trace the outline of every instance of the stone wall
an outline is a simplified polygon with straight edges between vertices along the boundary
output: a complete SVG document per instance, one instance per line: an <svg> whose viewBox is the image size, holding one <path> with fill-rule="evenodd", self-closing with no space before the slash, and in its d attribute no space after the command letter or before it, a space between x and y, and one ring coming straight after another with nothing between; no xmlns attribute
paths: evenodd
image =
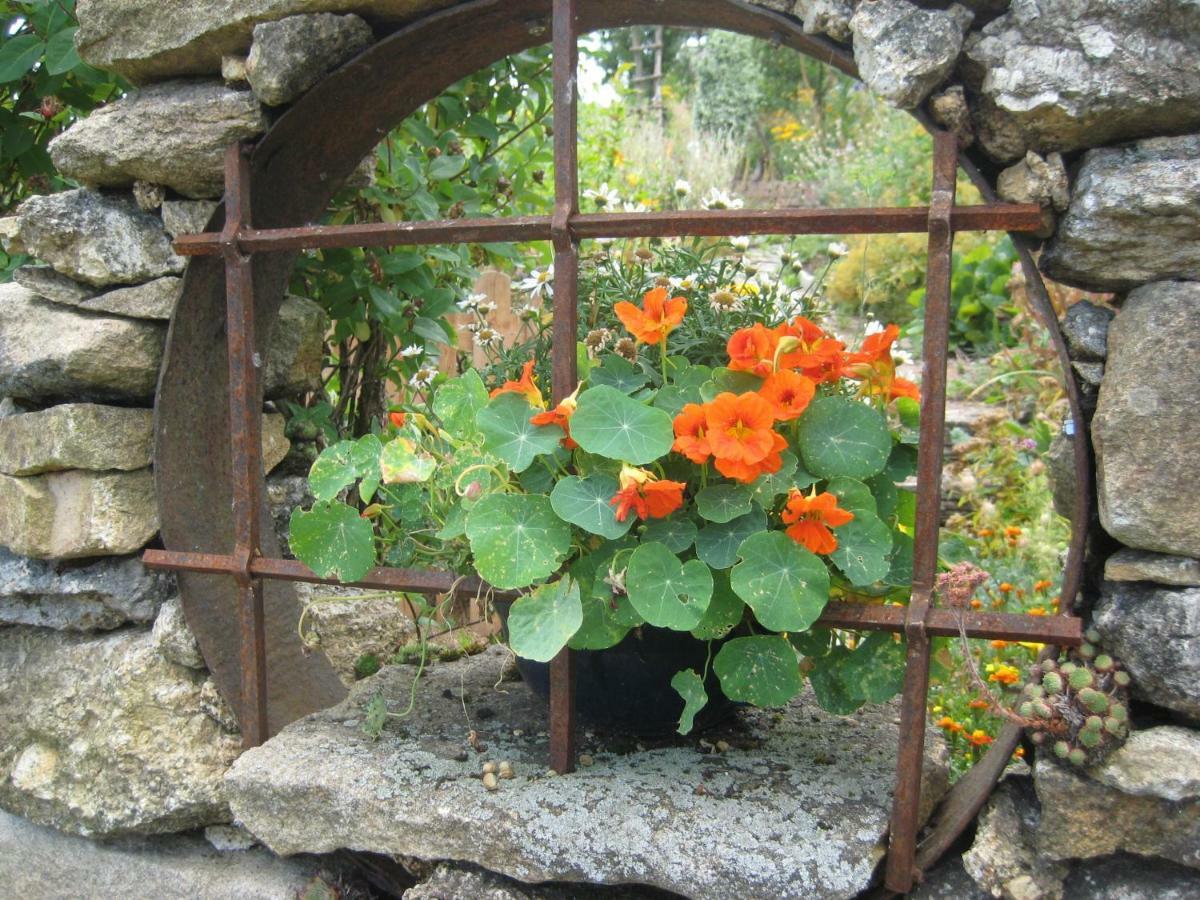
<svg viewBox="0 0 1200 900"><path fill-rule="evenodd" d="M171 251L170 238L203 229L221 192L221 156L228 143L263 133L281 111L337 66L403 23L454 0L78 0L78 47L85 61L123 74L141 87L69 129L50 148L55 165L82 188L30 200L0 224L0 239L40 260L0 288L0 541L0 696L0 806L42 825L96 838L182 831L229 820L226 770L239 751L234 717L214 688L183 620L171 578L143 570L135 554L156 537L158 509L151 474L151 406L166 333L186 262ZM926 111L961 138L1007 199L1041 203L1047 213L1042 268L1060 282L1115 293L1114 311L1081 303L1063 323L1090 417L1065 429L1058 451L1091 437L1097 462L1095 485L1058 484L1058 497L1094 490L1098 499L1089 587L1078 604L1135 677L1134 734L1125 750L1091 772L1068 771L1043 758L994 796L961 867L986 894L1005 897L1120 896L1141 858L1165 895L1198 887L1200 793L1200 485L1191 472L1200 442L1200 91L1200 5L1176 0L760 0L852 52L867 86L898 107ZM279 400L317 386L324 321L313 303L289 299L267 376L268 395ZM271 465L288 452L279 417L268 414L264 431ZM205 444L203 423L197 423L197 452L222 452Z"/></svg>

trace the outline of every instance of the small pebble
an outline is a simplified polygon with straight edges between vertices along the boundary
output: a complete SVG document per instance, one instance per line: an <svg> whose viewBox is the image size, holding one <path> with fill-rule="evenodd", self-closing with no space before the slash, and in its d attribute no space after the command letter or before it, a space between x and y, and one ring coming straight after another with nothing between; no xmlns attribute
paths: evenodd
<svg viewBox="0 0 1200 900"><path fill-rule="evenodd" d="M721 753L726 753L731 749L731 745L726 741L720 740L716 742L716 750Z"/></svg>
<svg viewBox="0 0 1200 900"><path fill-rule="evenodd" d="M454 759L457 762L465 762L469 759L469 755L464 749L455 754Z"/></svg>
<svg viewBox="0 0 1200 900"><path fill-rule="evenodd" d="M523 730L519 729L514 729L512 732L513 737L518 738L523 736Z"/></svg>
<svg viewBox="0 0 1200 900"><path fill-rule="evenodd" d="M594 764L594 760L592 756L587 754L581 754L578 758L578 764L583 767L590 767Z"/></svg>
<svg viewBox="0 0 1200 900"><path fill-rule="evenodd" d="M505 779L511 779L515 777L515 773L511 762L507 761L501 761L498 767L498 773L500 778Z"/></svg>
<svg viewBox="0 0 1200 900"><path fill-rule="evenodd" d="M495 762L490 761L483 764L482 771L484 775L495 774L498 768Z"/></svg>
<svg viewBox="0 0 1200 900"><path fill-rule="evenodd" d="M499 783L495 774L491 772L484 774L482 781L484 787L489 791L498 791Z"/></svg>

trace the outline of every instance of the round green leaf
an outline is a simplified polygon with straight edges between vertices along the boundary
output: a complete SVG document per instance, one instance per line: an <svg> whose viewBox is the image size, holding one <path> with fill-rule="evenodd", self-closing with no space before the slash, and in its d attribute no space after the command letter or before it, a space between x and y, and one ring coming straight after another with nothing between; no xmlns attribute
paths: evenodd
<svg viewBox="0 0 1200 900"><path fill-rule="evenodd" d="M864 510L855 513L855 518L848 523L833 530L839 545L828 557L838 567L852 584L860 586L869 585L886 577L890 571L893 542L891 529L873 513Z"/></svg>
<svg viewBox="0 0 1200 900"><path fill-rule="evenodd" d="M582 613L582 624L568 642L572 650L602 650L616 645L626 636L633 626L619 621L617 617L618 605L594 594L586 594L581 597Z"/></svg>
<svg viewBox="0 0 1200 900"><path fill-rule="evenodd" d="M321 577L334 577L346 583L360 580L375 564L374 530L370 521L363 519L355 509L336 501L318 501L309 512L296 508L290 517L289 545L293 554Z"/></svg>
<svg viewBox="0 0 1200 900"><path fill-rule="evenodd" d="M746 702L762 707L776 707L785 705L800 691L802 684L796 653L786 639L780 636L754 636L733 639L724 644L713 660L713 667L720 680L723 691L731 700Z"/></svg>
<svg viewBox="0 0 1200 900"><path fill-rule="evenodd" d="M372 434L364 436L356 441L341 441L326 448L312 465L309 475L310 489L317 500L332 500L344 489L360 478L366 481L364 495L373 494L379 482L379 461L383 446L378 437Z"/></svg>
<svg viewBox="0 0 1200 900"><path fill-rule="evenodd" d="M416 444L407 437L401 435L394 438L385 445L379 458L380 473L385 484L403 484L426 482L436 470L436 461L428 454L420 452Z"/></svg>
<svg viewBox="0 0 1200 900"><path fill-rule="evenodd" d="M712 597L703 617L699 624L691 630L693 636L702 640L712 640L724 637L742 621L746 605L733 591L730 585L729 573L724 570L716 570L712 572L714 585Z"/></svg>
<svg viewBox="0 0 1200 900"><path fill-rule="evenodd" d="M906 660L906 646L903 641L897 641L891 633L875 632L866 637L859 645L840 665L840 680L851 697L871 703L883 703L900 693L904 684Z"/></svg>
<svg viewBox="0 0 1200 900"><path fill-rule="evenodd" d="M713 523L726 523L751 511L752 493L748 487L728 484L717 484L703 489L696 496L697 509L703 518Z"/></svg>
<svg viewBox="0 0 1200 900"><path fill-rule="evenodd" d="M553 583L542 585L513 603L507 621L509 644L514 653L524 658L540 662L548 662L554 658L583 623L583 614L578 583L568 577Z"/></svg>
<svg viewBox="0 0 1200 900"><path fill-rule="evenodd" d="M873 407L838 396L826 396L814 400L799 421L798 445L805 468L820 478L832 478L840 475L860 479L869 478L882 470L891 453L892 441L885 417Z"/></svg>
<svg viewBox="0 0 1200 900"><path fill-rule="evenodd" d="M589 532L608 539L618 539L628 532L634 521L632 516L621 522L616 521L614 508L610 502L619 489L618 480L606 475L591 475L585 478L569 476L560 480L555 484L551 497L552 508L560 518Z"/></svg>
<svg viewBox="0 0 1200 900"><path fill-rule="evenodd" d="M474 369L470 369L461 376L438 387L433 398L433 412L441 420L446 431L458 439L466 438L477 430L476 419L478 412L488 404L488 393L481 378Z"/></svg>
<svg viewBox="0 0 1200 900"><path fill-rule="evenodd" d="M571 433L574 440L587 452L637 465L649 463L667 454L675 441L671 417L665 412L630 398L613 387L604 385L587 389L579 395L577 408L571 419Z"/></svg>
<svg viewBox="0 0 1200 900"><path fill-rule="evenodd" d="M755 508L745 515L726 523L716 523L708 525L697 534L695 540L697 556L714 569L727 569L736 562L739 548L745 539L758 532L764 531L768 525L765 513L760 509Z"/></svg>
<svg viewBox="0 0 1200 900"><path fill-rule="evenodd" d="M497 587L507 589L522 588L553 574L570 550L570 529L553 511L549 498L541 495L507 494L492 494L480 499L467 516L466 531L477 571L482 578Z"/></svg>
<svg viewBox="0 0 1200 900"><path fill-rule="evenodd" d="M627 360L615 354L607 354L599 366L593 367L589 373L589 385L593 387L600 386L609 386L627 395L631 394L645 386L648 380L644 371Z"/></svg>
<svg viewBox="0 0 1200 900"><path fill-rule="evenodd" d="M533 425L529 420L537 412L522 395L510 392L496 396L477 414L476 424L484 436L484 448L505 462L513 472L524 472L538 455L552 453L565 435L557 425Z"/></svg>
<svg viewBox="0 0 1200 900"><path fill-rule="evenodd" d="M876 514L876 500L869 487L861 481L848 477L840 476L829 480L826 490L838 497L838 506L855 514L863 513Z"/></svg>
<svg viewBox="0 0 1200 900"><path fill-rule="evenodd" d="M685 631L696 627L703 617L711 598L713 586L712 576L707 566L698 560L691 560L681 565L679 559L664 545L657 543L644 543L631 554L626 574L626 588L630 601L639 614L651 625Z"/></svg>
<svg viewBox="0 0 1200 900"><path fill-rule="evenodd" d="M691 547L697 536L697 527L691 520L682 514L651 520L643 527L642 536L643 542L657 542L663 544L674 553L681 553Z"/></svg>
<svg viewBox="0 0 1200 900"><path fill-rule="evenodd" d="M817 661L817 665L809 672L809 679L818 702L822 709L837 715L849 715L864 704L864 700L855 696L844 678L844 668L851 654L845 647L837 646L827 655Z"/></svg>
<svg viewBox="0 0 1200 900"><path fill-rule="evenodd" d="M815 555L780 532L760 532L744 540L738 551L741 561L731 570L731 588L753 611L764 628L778 632L806 630L820 615L829 598L829 575L824 563Z"/></svg>
<svg viewBox="0 0 1200 900"><path fill-rule="evenodd" d="M672 678L671 687L684 699L684 707L677 730L680 735L687 735L693 729L695 715L707 704L708 699L703 680L694 670L686 669L679 672Z"/></svg>

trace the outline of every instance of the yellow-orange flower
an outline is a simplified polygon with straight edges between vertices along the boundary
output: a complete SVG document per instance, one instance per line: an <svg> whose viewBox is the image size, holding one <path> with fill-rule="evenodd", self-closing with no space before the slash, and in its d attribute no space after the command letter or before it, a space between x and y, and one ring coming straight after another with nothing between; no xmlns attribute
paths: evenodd
<svg viewBox="0 0 1200 900"><path fill-rule="evenodd" d="M830 528L844 525L854 519L854 514L837 506L838 497L828 492L807 496L793 488L782 515L782 521L790 526L785 530L788 536L814 553L827 554L835 551L839 543Z"/></svg>
<svg viewBox="0 0 1200 900"><path fill-rule="evenodd" d="M729 358L729 368L734 371L748 372L764 378L775 370L775 355L779 340L779 332L758 323L751 327L740 329L732 334L727 343L727 351Z"/></svg>
<svg viewBox="0 0 1200 900"><path fill-rule="evenodd" d="M511 380L506 382L500 387L492 391L490 395L492 398L505 393L517 393L525 396L531 405L540 408L545 408L545 401L535 383L533 376L534 361L530 360L524 366L521 377L517 380Z"/></svg>
<svg viewBox="0 0 1200 900"><path fill-rule="evenodd" d="M1015 684L1020 678L1020 672L1014 667L1006 665L998 666L989 676L988 680L994 682L1007 685Z"/></svg>
<svg viewBox="0 0 1200 900"><path fill-rule="evenodd" d="M561 442L562 446L567 449L576 449L579 445L570 437L569 420L577 406L577 398L580 387L577 387L575 391L550 410L536 414L530 418L530 422L535 425L558 425L563 431L565 435Z"/></svg>
<svg viewBox="0 0 1200 900"><path fill-rule="evenodd" d="M622 469L619 480L620 488L610 501L610 505L616 507L615 516L618 521L624 522L632 512L642 519L666 517L683 505L683 490L687 487L684 483L658 479L649 471L625 465Z"/></svg>
<svg viewBox="0 0 1200 900"><path fill-rule="evenodd" d="M775 417L773 407L766 399L753 392L737 395L724 391L705 406L706 426L706 437L713 456L732 462L751 464L759 463L776 448L774 427Z"/></svg>
<svg viewBox="0 0 1200 900"><path fill-rule="evenodd" d="M883 396L888 401L901 397L920 400L919 387L912 382L896 375L895 366L890 350L899 333L898 326L891 324L883 331L868 335L859 351L846 355L843 372L846 376L864 381L864 389L867 394Z"/></svg>
<svg viewBox="0 0 1200 900"><path fill-rule="evenodd" d="M711 449L705 435L708 428L705 407L699 404L688 403L675 418L673 424L676 438L672 449L680 453L696 464L701 465L707 462L711 455Z"/></svg>
<svg viewBox="0 0 1200 900"><path fill-rule="evenodd" d="M985 746L993 742L993 738L980 729L976 729L969 735L968 739L971 744L977 746Z"/></svg>
<svg viewBox="0 0 1200 900"><path fill-rule="evenodd" d="M758 392L774 407L775 417L781 421L793 420L802 415L815 395L815 385L811 378L789 370L780 370L769 375Z"/></svg>
<svg viewBox="0 0 1200 900"><path fill-rule="evenodd" d="M718 457L714 461L715 468L723 475L741 483L751 483L762 475L776 473L782 466L782 451L787 448L787 442L782 435L772 431L774 445L768 455L754 464Z"/></svg>
<svg viewBox="0 0 1200 900"><path fill-rule="evenodd" d="M987 709L990 705L988 701L980 698L976 698L971 700L968 705L972 709Z"/></svg>
<svg viewBox="0 0 1200 900"><path fill-rule="evenodd" d="M835 382L843 376L845 344L832 337L806 317L797 317L790 322L779 327L780 335L791 339L785 353L781 355L779 364L781 368L799 369L802 373L818 383Z"/></svg>
<svg viewBox="0 0 1200 900"><path fill-rule="evenodd" d="M614 311L622 323L638 342L649 344L660 344L666 341L668 334L681 324L687 309L687 300L683 297L668 298L668 293L666 287L658 287L644 294L642 309L625 300L614 305Z"/></svg>

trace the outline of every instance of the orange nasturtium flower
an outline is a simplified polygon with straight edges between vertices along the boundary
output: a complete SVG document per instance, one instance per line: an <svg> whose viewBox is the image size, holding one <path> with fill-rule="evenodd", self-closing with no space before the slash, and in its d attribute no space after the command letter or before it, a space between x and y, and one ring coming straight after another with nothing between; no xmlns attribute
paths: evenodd
<svg viewBox="0 0 1200 900"><path fill-rule="evenodd" d="M388 417L390 424L397 428L403 428L406 422L406 414L401 411L390 411Z"/></svg>
<svg viewBox="0 0 1200 900"><path fill-rule="evenodd" d="M558 425L563 431L565 435L561 442L562 446L567 449L576 449L579 445L570 437L569 420L577 406L577 399L581 384L572 394L565 398L552 409L533 415L530 419L530 423L536 425Z"/></svg>
<svg viewBox="0 0 1200 900"><path fill-rule="evenodd" d="M787 345L788 349L780 359L780 367L798 369L816 382L835 382L842 376L844 343L831 336L809 319L799 316L779 328L780 334L792 338Z"/></svg>
<svg viewBox="0 0 1200 900"><path fill-rule="evenodd" d="M775 417L782 422L795 419L802 415L815 395L815 385L811 378L789 370L780 370L769 375L758 392L774 407Z"/></svg>
<svg viewBox="0 0 1200 900"><path fill-rule="evenodd" d="M666 517L683 505L683 491L686 486L683 482L659 480L648 470L623 465L619 479L620 488L609 504L616 507L615 516L618 521L625 521L631 511L643 519Z"/></svg>
<svg viewBox="0 0 1200 900"><path fill-rule="evenodd" d="M729 358L729 370L749 372L760 377L765 377L775 370L775 357L780 337L780 333L759 323L751 327L739 329L730 336L727 343L727 351Z"/></svg>
<svg viewBox="0 0 1200 900"><path fill-rule="evenodd" d="M712 454L719 459L752 464L762 461L776 448L774 427L775 417L773 406L759 394L750 392L739 395L724 391L705 406L706 435Z"/></svg>
<svg viewBox="0 0 1200 900"><path fill-rule="evenodd" d="M668 298L668 290L664 287L658 287L646 293L643 298L643 307L639 308L631 302L623 301L614 305L614 312L625 327L633 336L637 342L655 345L665 342L669 333L681 324L687 309L687 300L683 297Z"/></svg>
<svg viewBox="0 0 1200 900"><path fill-rule="evenodd" d="M540 408L545 408L545 401L540 391L534 382L533 375L534 361L530 360L525 364L520 379L507 381L500 387L492 391L490 395L492 398L505 393L517 393L525 396L531 405Z"/></svg>
<svg viewBox="0 0 1200 900"><path fill-rule="evenodd" d="M919 387L914 383L897 375L891 353L891 348L899 333L899 327L890 323L883 331L868 335L864 340L860 350L847 356L843 370L846 376L864 381L864 389L869 394L880 395L889 401L903 396L920 401Z"/></svg>
<svg viewBox="0 0 1200 900"><path fill-rule="evenodd" d="M706 418L705 407L699 404L687 403L673 421L676 439L672 449L681 454L697 465L702 465L707 462L711 455L711 449L705 435L708 427Z"/></svg>
<svg viewBox="0 0 1200 900"><path fill-rule="evenodd" d="M814 553L827 554L835 551L839 543L830 528L844 525L854 519L854 514L837 506L838 498L833 493L825 492L806 496L793 488L782 515L782 521L790 526L785 530L788 536Z"/></svg>

